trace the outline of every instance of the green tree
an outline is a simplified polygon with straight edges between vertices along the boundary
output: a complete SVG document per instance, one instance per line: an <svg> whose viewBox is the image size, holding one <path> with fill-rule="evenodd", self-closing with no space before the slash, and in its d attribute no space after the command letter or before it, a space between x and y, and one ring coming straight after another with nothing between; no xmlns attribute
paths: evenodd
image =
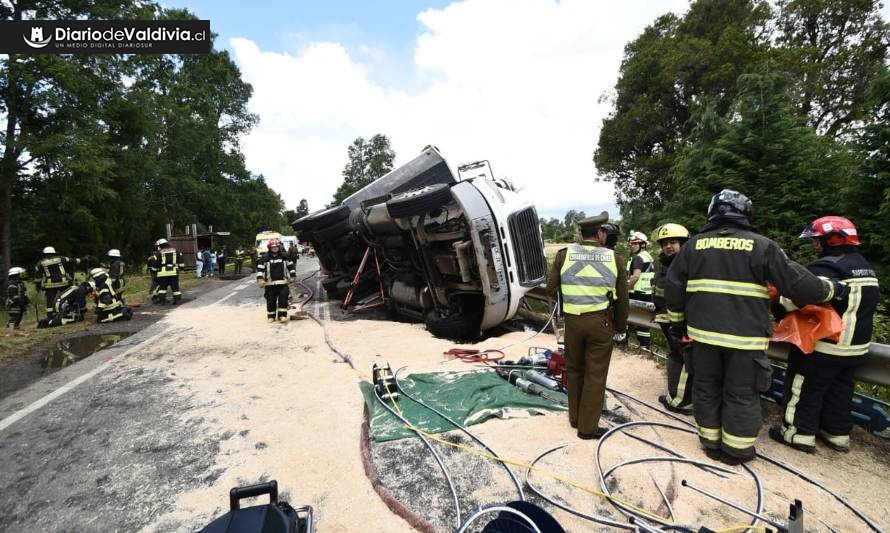
<svg viewBox="0 0 890 533"><path fill-rule="evenodd" d="M104 146L105 133L96 119L108 95L115 93L118 59L112 55L74 55L70 56L9 54L0 58L0 112L5 122L0 137L3 152L0 158L0 251L3 280L14 256L21 257L24 249L15 242L14 227L39 228L36 209L44 206L34 203L40 196L39 191L46 180L56 178L71 188L70 204L77 204L69 220L76 225L92 224L89 208L78 203L75 196L85 197L88 190L95 203L112 196L104 187L108 178L108 151ZM0 4L0 20L112 18L133 18L142 11L142 7L115 0L99 0L87 3L71 0L52 2L13 1ZM33 245L36 239L32 238L22 245ZM51 158L56 164L46 164Z"/></svg>
<svg viewBox="0 0 890 533"><path fill-rule="evenodd" d="M389 139L385 135L377 134L367 140L361 137L356 138L348 149L348 162L343 171L343 181L336 191L331 205L336 205L355 192L392 170L395 153L391 148Z"/></svg>
<svg viewBox="0 0 890 533"><path fill-rule="evenodd" d="M873 120L863 131L856 149L861 161L856 177L848 182L843 193L844 201L844 210L857 225L863 243L862 250L876 268L881 278L882 287L890 287L890 229L887 222L890 218L890 69L884 67L876 76L873 84L868 93L868 114L873 116Z"/></svg>
<svg viewBox="0 0 890 533"><path fill-rule="evenodd" d="M813 128L809 127L794 105L791 76L783 73L768 72L741 76L739 83L739 95L732 107L729 121L722 119L712 111L703 113L698 123L693 144L686 150L675 168L675 177L679 185L679 193L673 203L673 218L694 224L703 224L710 196L724 188L734 188L749 196L754 204L756 230L769 236L800 257L805 257L811 253L805 243L795 237L808 221L835 209L838 186L850 179L855 164L842 147L829 138L818 136Z"/></svg>
<svg viewBox="0 0 890 533"><path fill-rule="evenodd" d="M779 61L779 68L792 74L797 95L797 106L808 119L808 123L819 131L833 137L850 132L857 122L866 119L866 93L880 67L884 65L890 40L890 24L881 19L879 0L782 0L777 3L776 27L778 31L777 46L773 54Z"/></svg>
<svg viewBox="0 0 890 533"><path fill-rule="evenodd" d="M310 210L309 209L308 203L306 199L301 199L295 211L296 218L300 218L309 214Z"/></svg>
<svg viewBox="0 0 890 533"><path fill-rule="evenodd" d="M660 210L675 190L670 171L693 125L690 119L702 102L708 102L724 114L736 95L736 79L761 61L766 51L766 22L769 17L768 3L761 1L739 0L699 0L692 3L688 12L682 19L671 13L660 17L636 39L626 45L617 83L611 101L614 111L604 120L594 158L601 179L614 183L618 203L625 218L633 218L633 211Z"/></svg>

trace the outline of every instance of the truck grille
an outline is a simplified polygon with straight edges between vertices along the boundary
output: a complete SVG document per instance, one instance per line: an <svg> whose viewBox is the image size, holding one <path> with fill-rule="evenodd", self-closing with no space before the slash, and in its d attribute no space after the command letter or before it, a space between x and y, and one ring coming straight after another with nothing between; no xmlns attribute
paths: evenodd
<svg viewBox="0 0 890 533"><path fill-rule="evenodd" d="M546 274L546 258L544 254L539 222L535 208L531 207L510 215L508 221L512 242L513 252L518 272L519 281L522 286L536 286L542 282Z"/></svg>

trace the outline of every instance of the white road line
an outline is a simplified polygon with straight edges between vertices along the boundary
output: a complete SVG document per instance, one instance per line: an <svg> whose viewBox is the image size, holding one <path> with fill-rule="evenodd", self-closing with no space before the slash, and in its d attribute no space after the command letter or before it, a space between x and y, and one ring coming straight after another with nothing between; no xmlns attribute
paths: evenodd
<svg viewBox="0 0 890 533"><path fill-rule="evenodd" d="M137 344L132 346L127 350L105 362L91 371L82 375L20 410L0 421L0 432L22 418L46 405L55 399L59 397L108 368L110 365L119 359L139 349L145 344L150 343L162 335L168 332L169 327Z"/></svg>
<svg viewBox="0 0 890 533"><path fill-rule="evenodd" d="M165 328L165 329L139 343L132 346L122 353L115 356L88 372L76 378L57 389L0 421L0 431L1 431L33 412L39 409L105 370L114 362L132 353L140 348L144 345L153 341L163 335L169 332L171 328ZM234 291L224 297L211 304L210 307L215 306L235 295Z"/></svg>

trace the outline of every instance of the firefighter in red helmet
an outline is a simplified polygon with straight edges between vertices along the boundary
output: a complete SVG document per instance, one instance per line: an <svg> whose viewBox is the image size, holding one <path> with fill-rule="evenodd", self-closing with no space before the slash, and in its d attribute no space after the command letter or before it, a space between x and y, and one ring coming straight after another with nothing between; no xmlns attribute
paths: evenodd
<svg viewBox="0 0 890 533"><path fill-rule="evenodd" d="M877 276L868 261L859 253L860 239L855 225L848 219L838 216L827 216L816 219L806 226L800 237L811 239L819 258L806 268L821 278L831 279L848 287L850 291L843 298L834 300L830 303L842 318L844 327L837 341L825 339L816 342L814 354L805 354L795 346L791 347L785 382L782 425L770 429L770 435L773 439L805 452L814 453L817 438L833 449L844 452L849 450L849 437L852 426L851 408L854 389L853 373L855 368L861 364L869 350L873 326L873 319L880 296Z"/></svg>
<svg viewBox="0 0 890 533"><path fill-rule="evenodd" d="M267 320L270 324L277 320L282 323L288 321L288 304L289 290L288 283L296 280L296 274L294 264L283 250L280 240L272 239L268 242L267 251L258 261L256 278L258 286L264 288L267 307Z"/></svg>

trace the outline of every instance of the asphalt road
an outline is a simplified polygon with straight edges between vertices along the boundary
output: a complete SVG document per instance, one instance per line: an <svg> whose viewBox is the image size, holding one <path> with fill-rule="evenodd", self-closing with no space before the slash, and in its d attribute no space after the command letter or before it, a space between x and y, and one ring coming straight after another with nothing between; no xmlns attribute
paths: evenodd
<svg viewBox="0 0 890 533"><path fill-rule="evenodd" d="M189 415L197 407L207 407L176 374L177 357L169 355L175 346L194 341L190 328L167 317L115 345L39 381L0 401L0 531L20 532L90 531L131 531L145 528L174 531L193 530L198 524L157 521L172 508L178 496L198 486L212 484L223 471L216 466L221 444L235 435L231 432L209 433L204 415ZM203 315L224 317L228 311L245 306L256 307L257 322L263 321L259 305L262 299L250 276L239 281L221 282L219 287L184 305L180 309L200 309ZM317 269L317 261L303 258L297 265L300 278ZM238 349L250 351L250 342ZM248 419L242 434L250 431Z"/></svg>

